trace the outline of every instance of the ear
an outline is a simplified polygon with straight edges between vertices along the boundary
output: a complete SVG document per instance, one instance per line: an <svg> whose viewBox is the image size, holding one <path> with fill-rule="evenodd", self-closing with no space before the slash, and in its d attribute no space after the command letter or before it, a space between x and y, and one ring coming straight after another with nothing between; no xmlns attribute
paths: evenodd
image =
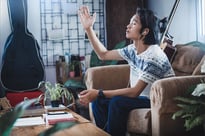
<svg viewBox="0 0 205 136"><path fill-rule="evenodd" d="M145 28L142 33L143 36L144 34L144 36L148 34L149 33L149 29L147 28Z"/></svg>

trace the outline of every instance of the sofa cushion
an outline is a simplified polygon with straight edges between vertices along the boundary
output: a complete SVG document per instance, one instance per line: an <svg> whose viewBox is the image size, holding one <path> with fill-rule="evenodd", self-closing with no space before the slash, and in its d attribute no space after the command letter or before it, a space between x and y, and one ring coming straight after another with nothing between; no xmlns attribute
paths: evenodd
<svg viewBox="0 0 205 136"><path fill-rule="evenodd" d="M142 108L140 109L135 109L130 112L128 117L127 126L127 130L129 133L142 134L148 134L148 136L151 132L151 112L150 108Z"/></svg>
<svg viewBox="0 0 205 136"><path fill-rule="evenodd" d="M205 61L205 55L204 55L200 62L196 67L192 74L193 75L200 75L205 74L205 73L201 73L201 67L202 65Z"/></svg>
<svg viewBox="0 0 205 136"><path fill-rule="evenodd" d="M177 52L174 59L172 63L172 66L175 72L176 76L191 75L196 67L200 62L205 53L205 52L198 47L190 46L186 46L178 44L177 46L176 44Z"/></svg>

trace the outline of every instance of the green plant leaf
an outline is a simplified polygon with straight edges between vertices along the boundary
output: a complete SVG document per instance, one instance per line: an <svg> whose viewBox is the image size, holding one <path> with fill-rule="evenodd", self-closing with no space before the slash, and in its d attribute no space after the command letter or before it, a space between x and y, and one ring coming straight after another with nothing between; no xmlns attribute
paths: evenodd
<svg viewBox="0 0 205 136"><path fill-rule="evenodd" d="M197 112L197 111L200 107L200 105L193 105L189 104L191 105L185 104L178 104L176 105L182 108L184 112L189 113L193 113Z"/></svg>
<svg viewBox="0 0 205 136"><path fill-rule="evenodd" d="M185 126L187 131L188 131L197 126L202 124L204 122L205 116L205 115L202 115L198 116L192 116L191 118L187 118L185 121L184 127Z"/></svg>
<svg viewBox="0 0 205 136"><path fill-rule="evenodd" d="M185 112L184 110L180 110L176 112L172 115L172 119L174 119L174 120L178 117L182 116Z"/></svg>
<svg viewBox="0 0 205 136"><path fill-rule="evenodd" d="M186 92L184 97L179 96L174 98L176 100L180 102L180 103L176 105L181 108L172 115L172 119L176 119L177 117L181 117L185 121L184 125L187 131L188 131L197 126L203 124L203 123L205 120L205 96L203 95L197 96L192 95L193 89L194 91L194 86L193 86ZM205 86L202 86L202 90L203 88Z"/></svg>
<svg viewBox="0 0 205 136"><path fill-rule="evenodd" d="M26 108L27 108L32 104L36 102L38 102L39 98L35 98L33 99L27 100L22 102L17 105L16 106L13 110L4 114L0 117L0 135L3 136L8 136L10 134L11 130L12 129L15 122L20 116L22 116Z"/></svg>
<svg viewBox="0 0 205 136"><path fill-rule="evenodd" d="M63 97L67 99L69 103L70 102L74 99L72 98L74 98L72 93L63 85L59 83L55 83L53 86L50 82L46 81L48 82L43 82L45 86L46 91L45 92L45 96L50 96L51 100L59 100ZM46 97L45 100L47 99Z"/></svg>
<svg viewBox="0 0 205 136"><path fill-rule="evenodd" d="M56 124L52 127L45 131L40 133L39 136L48 136L56 132L64 129L69 128L79 123L75 122L61 122L63 123L58 123Z"/></svg>
<svg viewBox="0 0 205 136"><path fill-rule="evenodd" d="M201 100L198 96L197 98L195 97L188 98L182 97L175 97L174 99L185 103L192 104L201 104L205 105L205 103L202 101Z"/></svg>

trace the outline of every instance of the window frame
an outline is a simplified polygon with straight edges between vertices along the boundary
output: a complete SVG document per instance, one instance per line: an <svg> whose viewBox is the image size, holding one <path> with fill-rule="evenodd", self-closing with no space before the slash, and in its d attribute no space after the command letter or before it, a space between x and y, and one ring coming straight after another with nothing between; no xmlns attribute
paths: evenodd
<svg viewBox="0 0 205 136"><path fill-rule="evenodd" d="M203 42L205 42L205 1L203 0L198 0L196 4L197 7L196 8L197 12L196 12L197 28L197 40Z"/></svg>

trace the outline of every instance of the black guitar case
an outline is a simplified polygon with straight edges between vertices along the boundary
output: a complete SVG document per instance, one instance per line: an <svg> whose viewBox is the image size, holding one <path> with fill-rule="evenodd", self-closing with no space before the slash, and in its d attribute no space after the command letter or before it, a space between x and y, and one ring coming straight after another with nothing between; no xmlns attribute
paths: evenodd
<svg viewBox="0 0 205 136"><path fill-rule="evenodd" d="M39 46L36 39L34 37L29 31L27 27L27 0L8 0L8 9L10 20L11 28L12 32L11 33L8 37L5 44L4 48L4 52L2 58L1 79L1 83L6 90L13 91L30 91L38 89L38 86L39 82L45 80L45 73L44 66L39 50Z"/></svg>

